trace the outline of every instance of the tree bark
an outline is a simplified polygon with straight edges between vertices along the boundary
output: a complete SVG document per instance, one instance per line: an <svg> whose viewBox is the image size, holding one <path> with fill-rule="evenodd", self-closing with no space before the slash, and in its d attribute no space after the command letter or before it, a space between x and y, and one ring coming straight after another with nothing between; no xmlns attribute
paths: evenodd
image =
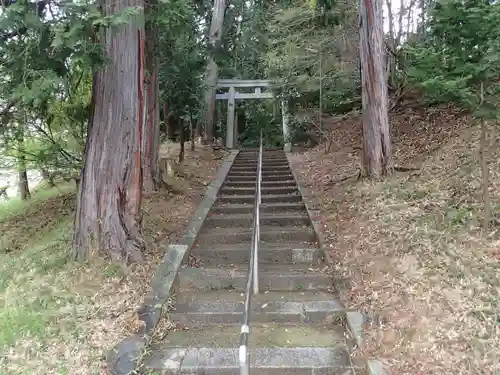
<svg viewBox="0 0 500 375"><path fill-rule="evenodd" d="M378 178L391 174L393 169L392 154L388 116L388 96L384 70L384 39L382 6L377 0L360 0L360 51L362 86L363 120L363 138L364 142L363 155L363 166L366 174L372 178Z"/></svg>
<svg viewBox="0 0 500 375"><path fill-rule="evenodd" d="M196 140L198 140L203 136L202 121L197 120L196 122L195 131L195 136Z"/></svg>
<svg viewBox="0 0 500 375"><path fill-rule="evenodd" d="M41 168L40 171L41 174L43 179L48 185L50 188L54 188L56 186L53 175L46 169L45 168Z"/></svg>
<svg viewBox="0 0 500 375"><path fill-rule="evenodd" d="M19 125L20 126L18 135L17 139L18 147L17 157L18 169L18 186L21 200L26 200L31 198L27 174L26 165L26 160L24 142L24 128L26 124L27 117L25 115L24 123Z"/></svg>
<svg viewBox="0 0 500 375"><path fill-rule="evenodd" d="M92 103L93 107L89 125L88 137L85 152L85 159L77 201L73 242L73 255L75 259L82 260L95 251L100 251L116 261L142 262L144 245L141 227L141 206L143 182L141 149L144 123L144 21L142 13L131 17L126 24L116 28L109 28L102 33L102 42L109 63L95 75ZM143 0L104 0L103 9L106 16L120 12L126 8L134 7L140 10L144 5Z"/></svg>
<svg viewBox="0 0 500 375"><path fill-rule="evenodd" d="M146 4L146 10L148 19L145 26L146 44L146 55L145 59L146 63L146 84L147 98L146 102L147 112L147 118L143 135L142 164L144 180L143 185L145 191L151 191L158 187L159 176L158 171L159 136L160 130L159 86L159 66L157 58L155 56L155 50L157 43L157 25L153 18L158 3L157 0L149 0Z"/></svg>
<svg viewBox="0 0 500 375"><path fill-rule="evenodd" d="M179 162L180 163L184 160L185 150L185 125L183 120L181 118L180 123L180 132L179 139L180 143Z"/></svg>
<svg viewBox="0 0 500 375"><path fill-rule="evenodd" d="M425 0L420 0L420 4L419 4L421 15L420 23L421 25L420 30L421 36L425 36L426 20L425 14L426 10L426 7Z"/></svg>
<svg viewBox="0 0 500 375"><path fill-rule="evenodd" d="M213 57L213 52L211 52L208 58L208 62L206 70L205 85L205 102L204 125L204 143L213 143L214 131L215 100L216 94L216 86L218 78L218 67ZM223 28L226 0L214 0L214 4L210 30L209 39L209 44L214 50L221 41Z"/></svg>
<svg viewBox="0 0 500 375"><path fill-rule="evenodd" d="M489 175L488 156L488 133L487 124L483 116L481 118L480 147L480 152L481 166L483 181L483 198L484 208L483 229L488 230L490 225L492 208L491 207L491 202L489 194L490 179ZM484 103L484 83L481 83L480 98L480 102L479 109Z"/></svg>
<svg viewBox="0 0 500 375"><path fill-rule="evenodd" d="M386 55L386 80L391 89L394 85L394 80L396 71L395 68L395 55L397 52L396 43L395 45L394 19L392 11L392 0L386 0L386 6L388 10L389 37L389 41L388 43L390 51Z"/></svg>
<svg viewBox="0 0 500 375"><path fill-rule="evenodd" d="M175 141L175 131L176 125L174 119L172 119L169 115L168 109L168 105L166 103L164 107L165 117L165 126L167 138L168 140Z"/></svg>
<svg viewBox="0 0 500 375"><path fill-rule="evenodd" d="M195 130L197 126L197 125L194 121L192 114L190 113L189 117L190 133L190 147L191 151L195 151L195 139L196 137Z"/></svg>
<svg viewBox="0 0 500 375"><path fill-rule="evenodd" d="M28 178L26 168L25 160L25 156L23 155L19 156L18 163L19 169L18 180L18 184L20 195L21 200L27 200L31 198L31 194L29 188Z"/></svg>
<svg viewBox="0 0 500 375"><path fill-rule="evenodd" d="M403 34L403 22L405 11L406 13L405 6L405 0L400 0L400 5L398 19L398 32L396 35L395 48L399 47L401 44L401 42Z"/></svg>

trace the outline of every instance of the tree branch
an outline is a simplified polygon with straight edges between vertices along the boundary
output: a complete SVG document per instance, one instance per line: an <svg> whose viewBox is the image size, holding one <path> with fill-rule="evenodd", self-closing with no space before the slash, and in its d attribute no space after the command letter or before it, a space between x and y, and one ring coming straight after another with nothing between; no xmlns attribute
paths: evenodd
<svg viewBox="0 0 500 375"><path fill-rule="evenodd" d="M0 42L5 43L15 37L24 35L29 30L25 25L19 29L0 34ZM47 5L52 0L41 0L36 2L36 4L28 4L31 6L36 6L36 15L41 18L45 9ZM15 3L15 0L0 0L4 2L2 4L4 8L6 8Z"/></svg>

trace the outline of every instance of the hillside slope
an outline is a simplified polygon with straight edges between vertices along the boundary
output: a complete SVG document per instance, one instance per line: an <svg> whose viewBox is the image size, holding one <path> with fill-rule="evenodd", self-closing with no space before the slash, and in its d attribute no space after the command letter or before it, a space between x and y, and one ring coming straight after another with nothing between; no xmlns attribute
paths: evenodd
<svg viewBox="0 0 500 375"><path fill-rule="evenodd" d="M112 263L97 256L84 263L76 263L69 258L75 202L75 184L59 185L54 189L34 193L31 201L24 202L14 199L0 205L0 375L28 374L33 375L91 375L104 374L104 361L106 353L126 336L140 328L137 311L150 287L150 280L162 256L159 245L175 241L183 232L204 194L206 187L214 177L222 155L215 155L209 147L197 146L195 153L186 148L186 160L176 168L177 174L167 181L175 192L159 191L145 196L143 207L143 228L147 248L145 264L130 266ZM161 157L176 158L179 144L162 147Z"/></svg>
<svg viewBox="0 0 500 375"><path fill-rule="evenodd" d="M341 295L348 305L364 311L371 317L367 328L367 344L357 355L384 358L391 366L394 374L428 375L495 374L500 371L498 356L500 352L499 312L500 306L500 240L496 218L491 230L485 233L480 228L482 217L482 184L478 150L479 130L477 126L468 126L469 117L450 107L442 108L410 110L391 116L395 161L399 165L416 165L418 170L397 174L383 182L356 181L354 177L359 161L360 119L350 119L336 125L336 143L329 155L318 149L294 155L293 163L309 184L322 206L322 220L328 235L335 266L332 272L347 280ZM500 152L498 135L491 139L489 165L491 176L490 192L494 208L500 204Z"/></svg>

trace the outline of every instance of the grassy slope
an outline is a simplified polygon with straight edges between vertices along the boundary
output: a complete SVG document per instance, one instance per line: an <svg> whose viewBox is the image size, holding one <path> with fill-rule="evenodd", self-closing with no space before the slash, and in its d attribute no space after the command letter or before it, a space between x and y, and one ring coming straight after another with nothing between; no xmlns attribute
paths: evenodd
<svg viewBox="0 0 500 375"><path fill-rule="evenodd" d="M499 374L500 333L498 329L500 305L500 276L498 222L496 218L491 230L484 232L479 228L482 218L481 181L478 148L479 129L474 126L468 128L466 116L442 108L418 113L412 112L392 117L396 162L400 164L416 164L421 168L417 172L399 173L383 182L352 181L338 182L356 168L360 155L352 146L359 143L359 130L348 124L338 130L338 142L332 154L326 155L317 151L295 156L295 164L310 182L310 186L320 198L324 223L329 233L333 257L336 262L334 272L348 279L348 286L341 292L347 303L367 312L372 319L367 329L367 346L359 354L384 358L391 364L394 374ZM494 207L499 207L500 169L500 148L492 146L489 165L492 176L490 188ZM497 136L490 144L499 145Z"/></svg>
<svg viewBox="0 0 500 375"><path fill-rule="evenodd" d="M146 197L144 209L144 229L148 246L147 261L144 266L128 267L110 263L102 259L93 259L85 264L75 263L68 258L72 226L75 195L73 186L67 185L35 193L30 203L13 200L0 204L0 375L37 374L83 374L87 375L100 374L104 354L126 335L137 328L136 311L149 287L149 280L162 255L158 250L159 244L166 240L175 241L175 237L181 234L203 193L205 186L213 178L218 163L208 150L199 147L195 153L188 151L183 166L186 176L181 176L169 182L185 193L181 194L156 193Z"/></svg>

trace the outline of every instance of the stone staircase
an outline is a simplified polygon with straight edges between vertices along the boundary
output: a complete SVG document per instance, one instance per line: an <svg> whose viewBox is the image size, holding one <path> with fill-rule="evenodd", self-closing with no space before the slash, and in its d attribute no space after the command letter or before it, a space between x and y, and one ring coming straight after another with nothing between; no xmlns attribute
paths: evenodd
<svg viewBox="0 0 500 375"><path fill-rule="evenodd" d="M317 270L322 268L323 254L316 244L316 236L284 153L280 150L265 150L263 154L262 176L261 239L259 250L259 276L260 294L252 296L249 344L252 374L281 375L343 375L364 373L353 369L349 356L350 341L343 323L344 310L331 292L333 287L331 278ZM197 243L190 252L202 267L184 266L179 272L175 305L168 318L181 328L169 333L163 341L152 348L152 354L145 362L145 367L153 373L174 374L239 375L238 353L239 337L247 277L258 159L258 150L246 150L239 153L200 232Z"/></svg>

